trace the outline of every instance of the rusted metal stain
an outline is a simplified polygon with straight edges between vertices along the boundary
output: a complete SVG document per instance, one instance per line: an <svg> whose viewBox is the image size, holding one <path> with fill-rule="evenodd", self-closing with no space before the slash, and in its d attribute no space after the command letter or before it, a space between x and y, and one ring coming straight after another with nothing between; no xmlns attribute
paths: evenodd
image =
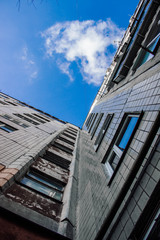
<svg viewBox="0 0 160 240"><path fill-rule="evenodd" d="M69 171L60 167L55 164L48 161L42 158L38 158L36 162L31 165L33 166L30 166L34 169L38 169L37 170L42 172L51 177L53 177L58 180L63 181L61 182L67 183L68 179Z"/></svg>
<svg viewBox="0 0 160 240"><path fill-rule="evenodd" d="M48 199L48 198L41 195L24 187L20 185L15 183L9 188L4 192L5 196L13 200L14 201L19 203L23 205L28 208L40 213L41 214L57 221L57 223L60 219L60 216L62 208L62 204L53 200Z"/></svg>

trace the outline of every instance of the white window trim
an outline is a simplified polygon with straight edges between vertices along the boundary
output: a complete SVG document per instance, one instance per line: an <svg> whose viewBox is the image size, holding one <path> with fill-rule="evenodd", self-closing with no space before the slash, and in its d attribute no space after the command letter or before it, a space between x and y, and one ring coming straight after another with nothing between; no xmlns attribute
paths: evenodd
<svg viewBox="0 0 160 240"><path fill-rule="evenodd" d="M123 152L120 148L115 145L113 146L113 150L118 157L120 158L121 157Z"/></svg>
<svg viewBox="0 0 160 240"><path fill-rule="evenodd" d="M109 162L107 160L105 163L105 166L107 170L107 172L110 178L112 176L114 171L111 166Z"/></svg>
<svg viewBox="0 0 160 240"><path fill-rule="evenodd" d="M123 153L123 151L117 146L116 145L118 141L119 138L124 131L125 133L126 126L128 119L136 116L139 118L140 117L140 113L139 115L135 114L128 114L125 119L122 127L118 134L117 139L116 137L115 143L112 148L110 153L107 159L104 164L106 168L108 175L109 173L110 178L111 178L115 170L112 167L110 162L109 162L112 157L112 154L115 153L118 157L120 159Z"/></svg>

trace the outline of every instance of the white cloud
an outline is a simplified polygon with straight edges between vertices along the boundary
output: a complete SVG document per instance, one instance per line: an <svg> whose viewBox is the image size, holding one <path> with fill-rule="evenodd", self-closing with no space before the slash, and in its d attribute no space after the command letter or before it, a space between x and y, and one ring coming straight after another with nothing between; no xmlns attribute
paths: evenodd
<svg viewBox="0 0 160 240"><path fill-rule="evenodd" d="M25 45L22 49L22 50L21 54L20 59L23 63L25 71L27 75L29 83L32 83L33 79L36 79L38 75L38 72L36 64L34 60L33 59L33 55L31 54L26 46Z"/></svg>
<svg viewBox="0 0 160 240"><path fill-rule="evenodd" d="M83 78L87 83L96 85L100 85L103 80L104 75L107 68L110 64L114 54L113 49L116 50L117 46L117 41L121 40L125 30L118 28L109 18L105 21L100 20L97 22L91 20L85 21L69 21L62 23L58 23L49 28L41 34L45 39L45 44L47 55L51 57L55 54L59 54L59 59L62 59L57 61L58 66L63 73L67 74L71 81L75 80L74 79L73 74L71 70L71 63L75 61L79 63L80 71L83 76Z"/></svg>
<svg viewBox="0 0 160 240"><path fill-rule="evenodd" d="M57 64L59 68L64 74L68 75L68 76L71 82L72 81L74 80L73 75L72 71L73 72L70 68L69 70L70 66L70 63L68 62L63 62L59 60L57 60Z"/></svg>

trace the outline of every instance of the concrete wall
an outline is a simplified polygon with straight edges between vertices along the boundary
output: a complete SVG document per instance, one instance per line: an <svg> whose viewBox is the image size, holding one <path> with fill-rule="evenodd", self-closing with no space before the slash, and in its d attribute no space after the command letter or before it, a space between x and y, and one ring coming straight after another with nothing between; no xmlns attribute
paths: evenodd
<svg viewBox="0 0 160 240"><path fill-rule="evenodd" d="M84 124L84 130L81 134L81 151L79 171L79 194L77 214L77 239L86 240L95 239L104 222L106 223L106 233L104 239L124 240L128 238L147 203L154 189L159 181L159 149L158 145L155 151L154 147L159 134L157 129L147 149L144 147L151 133L160 109L160 65L158 62L160 57L158 53L154 60L152 60L152 67L147 63L143 66L132 76L130 75L119 84L114 86L109 93L105 96L97 103L92 112L97 113L105 113L101 121L92 141L90 134L86 132L87 128ZM121 164L110 185L108 185L109 177L104 170L105 167L102 161L108 149L120 123L124 113L129 112L133 113L144 111L142 119L128 149ZM133 170L134 166L143 151L143 158L138 170L123 200L119 203L119 207L112 218L111 217L112 208L119 197L124 186ZM114 115L110 125L100 146L96 153L94 149L94 144L105 118L109 113L113 113ZM142 176L139 183L135 188L134 185L141 173ZM143 173L142 172L147 161L149 162ZM133 196L131 198L130 193L134 190ZM107 217L110 217L110 223L107 222ZM150 155L153 150L154 153L151 159ZM100 236L96 239L102 239ZM122 217L119 219L120 213Z"/></svg>
<svg viewBox="0 0 160 240"><path fill-rule="evenodd" d="M46 229L46 234L41 235L37 233L37 239L50 239L54 236L55 239L72 239L74 235L77 197L77 154L78 128L71 124L65 123L60 120L58 121L43 114L37 111L32 107L21 105L18 100L13 99L10 97L6 97L0 94L0 125L6 124L14 129L14 131L8 132L0 128L0 208L7 212L9 219L1 218L2 225L7 221L8 227L8 237L11 236L17 239L21 239L21 235L24 234L24 239L29 237L32 238L34 234L24 227L28 221L32 223L31 228L35 228L35 224L39 226ZM30 168L43 176L48 177L48 179L52 178L60 183L64 186L63 195L61 201L57 201L21 184L21 180ZM11 219L13 214L18 217L24 219L24 224L22 227L19 220L18 224ZM7 228L0 232L0 237L7 237ZM51 158L55 158L55 162L50 162L47 156L47 152L50 152ZM19 114L31 120L31 122L19 117L14 114ZM9 232L13 227L16 231ZM6 119L6 114L11 119ZM41 117L39 119L35 114ZM61 164L57 165L60 160ZM19 228L19 235L17 232ZM25 114L31 114L30 116ZM65 164L63 165L63 160Z"/></svg>

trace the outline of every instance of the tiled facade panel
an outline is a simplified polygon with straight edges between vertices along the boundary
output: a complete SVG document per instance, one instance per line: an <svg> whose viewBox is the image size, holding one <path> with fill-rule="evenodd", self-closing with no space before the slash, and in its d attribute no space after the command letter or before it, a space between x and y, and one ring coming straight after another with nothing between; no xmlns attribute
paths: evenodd
<svg viewBox="0 0 160 240"><path fill-rule="evenodd" d="M72 239L74 234L75 222L75 215L77 199L77 178L78 166L76 162L77 157L76 152L78 137L78 128L70 124L66 124L60 120L57 121L51 118L45 117L48 121L42 123L38 120L35 126L36 119L32 119L33 113L37 114L37 111L23 106L14 106L9 103L2 108L0 107L0 119L1 123L0 128L0 206L9 213L14 213L21 217L47 229L52 233L55 232L68 239ZM12 98L9 98L10 103L14 102ZM0 238L2 235L2 231L0 231ZM13 237L16 238L16 232ZM20 115L15 115L16 112ZM14 123L14 120L19 121ZM10 130L7 126L11 127Z"/></svg>
<svg viewBox="0 0 160 240"><path fill-rule="evenodd" d="M93 112L103 112L106 114L105 116L109 113L114 113L114 115L113 119L104 139L107 143L109 139L112 139L119 124L124 112L134 112L138 111L139 112L143 110L144 111L156 111L160 110L160 73L157 73L157 74L137 84L131 88L127 90L125 90L115 96L111 96L115 94L113 92L110 97L108 97L98 104L97 104L93 110ZM105 118L104 116L95 134L94 141L93 139L94 142L103 124ZM153 89L153 95L150 95L149 92L152 91ZM151 113L153 119L154 117L154 113L155 112ZM104 146L103 142L102 144L102 148ZM145 124L144 127L145 129Z"/></svg>
<svg viewBox="0 0 160 240"><path fill-rule="evenodd" d="M58 234L58 239L87 240L143 240L145 234L151 223L158 216L159 202L160 172L160 63L160 34L160 26L159 22L160 10L160 1L140 0L135 12L129 22L129 26L118 48L115 56L110 66L107 70L101 87L93 103L90 111L81 130L74 126L6 95L0 92L0 208L7 212L9 220L14 221L10 213L36 224L51 233ZM3 227L0 231L0 239L3 233ZM159 230L154 232L154 236L159 234ZM18 239L14 233L13 238Z"/></svg>
<svg viewBox="0 0 160 240"><path fill-rule="evenodd" d="M39 144L49 137L51 133L52 134L59 130L64 128L64 125L62 123L55 121L51 119L50 122L42 123L44 124L40 123L36 127L32 124L14 115L17 112L22 114L25 112L30 113L30 114L35 112L36 113L37 112L27 107L19 106L2 105L1 107L0 105L0 121L1 121L7 124L12 127L16 128L17 130L9 133L2 130L0 132L0 163L7 167L11 164L17 159L22 156L26 153L31 149ZM16 120L27 125L29 126L25 128L11 121L4 118L3 117L4 113L12 117ZM11 98L10 101L14 101Z"/></svg>
<svg viewBox="0 0 160 240"><path fill-rule="evenodd" d="M134 164L152 128L160 109L160 75L158 72L157 74L136 84L131 86L127 90L127 84L124 88L124 90L116 94L112 93L103 98L93 109L94 113L100 112L104 113L104 117L100 123L98 128L92 141L89 133L83 133L81 138L81 157L79 169L79 179L81 179L79 185L79 200L77 218L78 218L77 223L78 227L77 236L77 240L85 240L94 239L102 225L119 194L128 176L132 170ZM107 185L109 177L104 173L101 162L115 134L121 120L125 112L140 112L144 110L144 114L136 132L120 166L110 186ZM128 205L127 209L124 213L123 223L120 221L114 234L112 239L127 239L142 211L137 201L142 205L143 200L137 200L133 198L129 203L132 208ZM146 186L141 187L141 184L138 188L142 188L141 197L147 202L154 187L158 181L158 168L150 167L150 177L147 171L144 175ZM94 143L99 132L108 113L114 113L112 121L97 153L94 150ZM112 228L118 216L126 202L133 186L133 184L130 188L115 217L111 223L106 236ZM141 172L145 163L147 160L155 142L153 142L144 160L139 172ZM94 223L90 223L92 218ZM124 225L124 223L126 218L128 219ZM152 95L147 92L152 92ZM88 190L88 196L86 193Z"/></svg>
<svg viewBox="0 0 160 240"><path fill-rule="evenodd" d="M81 177L81 181L79 183L79 200L78 198L79 204L78 203L77 222L78 227L77 232L77 239L94 239L98 230L101 225L104 218L109 209L110 200L112 203L112 195L107 187L106 182L106 177L103 172L103 170L100 165L99 160L95 156L94 151L91 140L87 134L82 133L81 138L81 154L79 169L79 176Z"/></svg>
<svg viewBox="0 0 160 240"><path fill-rule="evenodd" d="M159 147L157 147L149 164L146 168L141 178L139 180L139 175L137 175L134 183L139 183L138 187L135 190L129 200L129 201L124 207L123 213L117 224L112 235L110 239L112 240L116 239L121 240L121 239L125 240L126 239L127 240L134 226L141 215L152 193L153 192L156 185L160 178L160 142L158 146ZM155 139L156 141L158 136L156 136Z"/></svg>

